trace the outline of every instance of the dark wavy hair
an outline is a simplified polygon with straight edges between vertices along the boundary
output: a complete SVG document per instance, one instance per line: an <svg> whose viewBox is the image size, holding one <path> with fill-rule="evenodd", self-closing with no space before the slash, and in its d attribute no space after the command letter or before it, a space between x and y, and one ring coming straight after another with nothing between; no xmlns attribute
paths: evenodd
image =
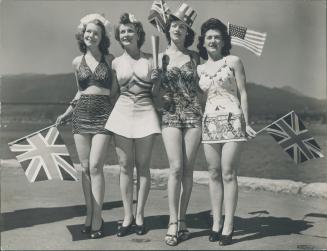
<svg viewBox="0 0 327 251"><path fill-rule="evenodd" d="M93 23L95 24L101 28L101 40L99 44L99 48L100 52L104 55L108 55L109 54L110 40L106 33L105 27L101 21L97 19L94 20L89 23ZM87 50L87 47L85 43L84 42L84 35L86 28L87 25L84 25L83 29L81 30L76 34L75 35L80 51L85 54Z"/></svg>
<svg viewBox="0 0 327 251"><path fill-rule="evenodd" d="M228 32L227 26L218 19L214 18L211 18L202 24L201 29L201 34L198 38L198 43L197 47L199 52L199 54L202 58L206 60L208 59L208 55L206 49L203 47L205 35L208 30L217 30L221 32L222 37L224 44L224 45L221 52L223 56L226 56L230 54L230 50L232 46L231 44L231 40L230 36Z"/></svg>
<svg viewBox="0 0 327 251"><path fill-rule="evenodd" d="M123 13L120 18L119 24L115 29L115 39L119 42L122 47L123 48L124 48L123 45L120 40L120 27L123 23L123 25L129 24L133 24L137 33L139 38L137 42L138 49L139 48L141 48L145 40L145 33L143 27L143 26L140 21L135 22L131 22L131 21L129 18L129 14L127 13Z"/></svg>
<svg viewBox="0 0 327 251"><path fill-rule="evenodd" d="M192 45L194 41L195 35L194 31L191 29L186 25L187 29L187 34L185 38L184 45L185 48L187 48ZM180 20L171 15L170 15L167 21L165 32L166 37L169 45L171 44L171 39L169 31L171 26L171 23L174 21L180 21Z"/></svg>

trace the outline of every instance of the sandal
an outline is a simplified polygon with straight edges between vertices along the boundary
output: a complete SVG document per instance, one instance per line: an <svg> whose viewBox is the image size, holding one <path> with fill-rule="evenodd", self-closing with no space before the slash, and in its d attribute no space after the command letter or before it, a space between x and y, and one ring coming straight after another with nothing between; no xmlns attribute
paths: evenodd
<svg viewBox="0 0 327 251"><path fill-rule="evenodd" d="M172 246L176 246L178 243L177 233L175 234L166 234L165 239L166 246L167 245ZM176 222L172 222L168 224L168 227L172 225L178 225L178 223Z"/></svg>
<svg viewBox="0 0 327 251"><path fill-rule="evenodd" d="M191 233L190 232L188 229L180 229L182 230L178 230L178 238L182 241L184 241L190 238ZM180 222L184 222L185 224L185 220L184 219L180 219L180 220L177 221Z"/></svg>

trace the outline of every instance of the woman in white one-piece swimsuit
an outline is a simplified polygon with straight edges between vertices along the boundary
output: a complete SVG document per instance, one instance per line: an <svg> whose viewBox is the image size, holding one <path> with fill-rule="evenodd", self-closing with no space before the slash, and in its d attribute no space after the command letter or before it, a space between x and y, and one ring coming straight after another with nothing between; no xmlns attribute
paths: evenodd
<svg viewBox="0 0 327 251"><path fill-rule="evenodd" d="M151 183L149 167L155 134L161 133L159 119L153 104L151 93L153 84L151 80L151 75L153 67L152 55L141 52L140 49L144 41L145 34L141 23L137 21L132 14L125 13L121 17L115 36L125 50L123 54L113 60L112 67L117 77L120 91L120 95L110 115L105 127L107 129L115 134L114 138L119 162L121 168L120 175L120 186L124 209L124 219L121 226L119 226L117 234L118 238L124 236L129 233L135 220L136 227L135 228L136 234L141 235L146 232L144 224L144 209ZM134 166L136 166L140 184L138 194L137 212L134 220L133 211L133 172Z"/></svg>

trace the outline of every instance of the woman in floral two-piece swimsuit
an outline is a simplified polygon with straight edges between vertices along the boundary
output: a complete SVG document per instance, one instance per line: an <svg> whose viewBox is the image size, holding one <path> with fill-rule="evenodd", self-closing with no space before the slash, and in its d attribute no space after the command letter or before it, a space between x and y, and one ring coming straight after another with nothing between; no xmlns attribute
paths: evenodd
<svg viewBox="0 0 327 251"><path fill-rule="evenodd" d="M238 192L237 183L237 173L236 164L239 159L242 141L255 136L255 131L249 126L247 95L245 88L245 74L242 62L237 56L230 55L231 41L227 31L227 27L217 19L211 18L201 25L201 35L199 39L198 49L201 57L207 61L203 64L197 67L197 71L200 78L199 83L200 88L206 93L207 97L206 105L202 123L202 142L204 145L205 156L208 164L209 178L209 185L213 217L213 222L211 231L209 235L209 241L219 241L219 245L229 245L232 241L234 219L234 215L236 208ZM223 223L222 216L222 211L223 199L225 207L225 218Z"/></svg>

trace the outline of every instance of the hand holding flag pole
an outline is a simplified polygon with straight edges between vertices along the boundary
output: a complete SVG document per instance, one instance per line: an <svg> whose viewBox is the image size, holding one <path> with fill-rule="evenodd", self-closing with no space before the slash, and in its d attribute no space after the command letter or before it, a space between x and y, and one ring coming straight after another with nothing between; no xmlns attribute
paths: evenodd
<svg viewBox="0 0 327 251"><path fill-rule="evenodd" d="M159 65L158 66L158 61L159 45L159 37L154 35L151 36L152 51L154 64L154 68L157 69L158 69Z"/></svg>

